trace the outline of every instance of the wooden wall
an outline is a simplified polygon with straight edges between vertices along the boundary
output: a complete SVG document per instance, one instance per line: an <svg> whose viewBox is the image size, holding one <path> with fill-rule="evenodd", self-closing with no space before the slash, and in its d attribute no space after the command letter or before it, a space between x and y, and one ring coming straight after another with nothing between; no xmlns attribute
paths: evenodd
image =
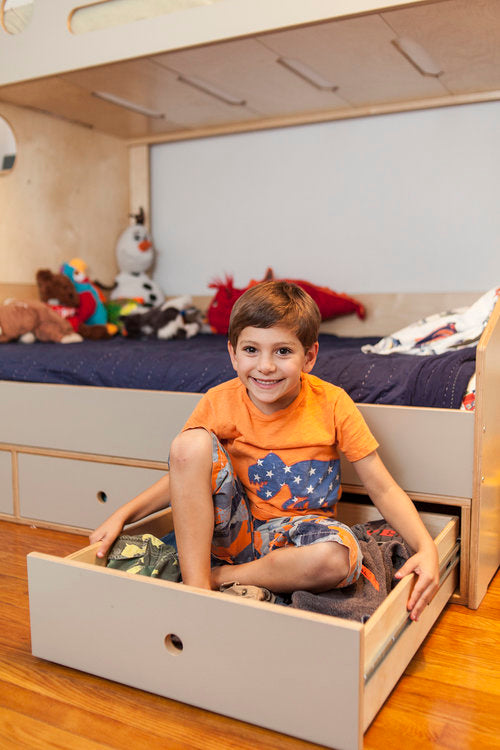
<svg viewBox="0 0 500 750"><path fill-rule="evenodd" d="M127 224L129 193L129 158L127 146L118 139L46 114L0 102L0 115L6 119L14 131L18 147L18 153L14 169L10 173L0 174L0 266L2 283L33 283L37 268L48 267L56 271L62 262L79 256L88 263L90 277L111 283L116 273L115 246L118 235Z"/></svg>

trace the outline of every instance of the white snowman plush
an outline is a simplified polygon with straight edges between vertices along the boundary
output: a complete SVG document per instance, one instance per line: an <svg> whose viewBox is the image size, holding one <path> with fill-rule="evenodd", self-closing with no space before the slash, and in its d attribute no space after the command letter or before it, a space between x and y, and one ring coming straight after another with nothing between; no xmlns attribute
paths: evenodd
<svg viewBox="0 0 500 750"><path fill-rule="evenodd" d="M134 215L135 223L123 231L118 240L116 247L116 254L119 271L110 295L110 299L142 299L144 307L151 308L163 304L165 296L160 288L145 272L152 266L154 258L154 250L151 238L144 224L144 211L141 207L138 214Z"/></svg>

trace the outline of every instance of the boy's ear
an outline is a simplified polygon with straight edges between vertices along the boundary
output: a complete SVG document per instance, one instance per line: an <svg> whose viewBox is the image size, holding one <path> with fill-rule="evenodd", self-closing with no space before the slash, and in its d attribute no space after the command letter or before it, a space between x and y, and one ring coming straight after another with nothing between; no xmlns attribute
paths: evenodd
<svg viewBox="0 0 500 750"><path fill-rule="evenodd" d="M302 368L302 372L308 373L312 370L316 361L319 348L319 344L317 341L306 351L305 355L304 364Z"/></svg>
<svg viewBox="0 0 500 750"><path fill-rule="evenodd" d="M237 371L236 359L234 349L230 341L227 342L228 350L232 365L234 370Z"/></svg>

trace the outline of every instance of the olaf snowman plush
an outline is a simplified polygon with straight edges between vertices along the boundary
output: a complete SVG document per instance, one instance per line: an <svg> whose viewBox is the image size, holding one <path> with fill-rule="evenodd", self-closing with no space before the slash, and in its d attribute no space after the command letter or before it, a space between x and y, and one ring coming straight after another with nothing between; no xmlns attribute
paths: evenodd
<svg viewBox="0 0 500 750"><path fill-rule="evenodd" d="M154 250L151 238L144 224L144 210L140 208L139 213L134 215L135 223L123 231L118 240L116 248L117 263L120 271L116 278L110 296L111 300L127 298L132 299L140 299L144 307L151 308L162 304L166 298L160 288L145 272L152 266L154 258Z"/></svg>

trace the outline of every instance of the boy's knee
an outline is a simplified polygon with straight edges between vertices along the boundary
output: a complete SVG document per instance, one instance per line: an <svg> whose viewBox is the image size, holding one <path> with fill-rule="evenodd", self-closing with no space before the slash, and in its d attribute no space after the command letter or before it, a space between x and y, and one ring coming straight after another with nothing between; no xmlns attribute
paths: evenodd
<svg viewBox="0 0 500 750"><path fill-rule="evenodd" d="M179 433L174 439L171 445L169 459L170 470L183 467L188 463L195 461L200 461L202 462L211 461L212 449L212 439L210 434L203 428L195 428Z"/></svg>
<svg viewBox="0 0 500 750"><path fill-rule="evenodd" d="M348 576L350 567L349 558L349 549L340 543L328 541L330 542L319 542L310 546L314 553L311 563L314 567L313 578L316 582L315 589L319 591L326 591L339 585Z"/></svg>

